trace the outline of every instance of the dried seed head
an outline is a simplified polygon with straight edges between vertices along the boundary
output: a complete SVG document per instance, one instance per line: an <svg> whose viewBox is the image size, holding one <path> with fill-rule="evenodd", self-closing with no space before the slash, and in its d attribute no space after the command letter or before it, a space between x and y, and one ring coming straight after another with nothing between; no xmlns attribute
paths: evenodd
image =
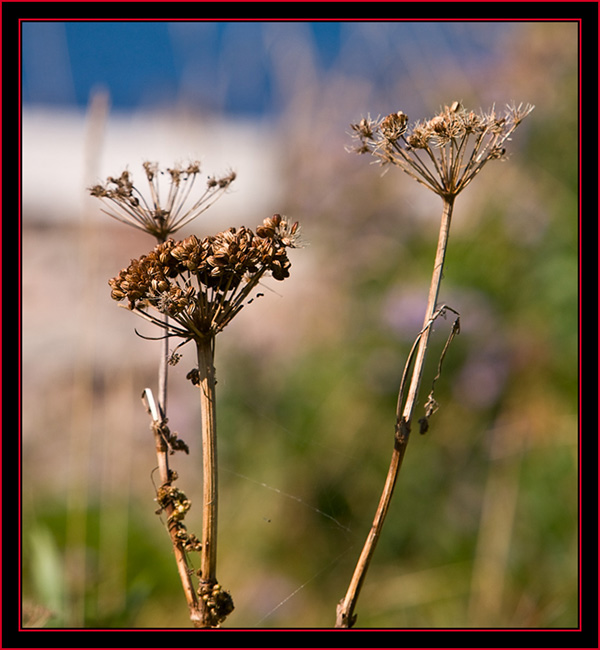
<svg viewBox="0 0 600 650"><path fill-rule="evenodd" d="M118 177L109 176L104 185L98 184L89 189L91 195L103 200L111 206L105 213L120 221L147 232L162 241L202 213L216 201L236 178L235 172L231 172L220 178L215 177L209 178L206 188L199 197L193 199L191 191L195 181L200 172L200 165L196 160L184 167L176 166L166 169L166 174L153 162L144 162L143 167L149 191L145 194L133 184L130 173L126 170ZM168 184L165 204L161 203L161 185Z"/></svg>
<svg viewBox="0 0 600 650"><path fill-rule="evenodd" d="M350 125L360 145L353 150L359 153L372 153L384 165L395 164L416 180L442 196L455 196L466 187L487 162L504 156L506 143L517 126L534 108L530 105L508 106L505 115L498 115L493 108L487 113L477 113L465 110L459 101L454 101L450 106L446 106L436 115L425 121L417 121L410 129L407 116L400 111L375 121L365 117L357 124ZM422 150L428 155L421 155Z"/></svg>
<svg viewBox="0 0 600 650"><path fill-rule="evenodd" d="M298 222L291 224L278 213L262 221L255 235L249 228L230 228L213 236L200 239L193 235L179 242L169 239L159 244L149 253L131 261L130 265L109 281L112 298L118 301L127 300L131 310L149 306L170 317L178 324L167 325L173 334L189 339L216 334L239 312L249 294L263 275L270 274L275 280L282 280L289 276L290 262L287 255L287 248L297 247L300 229ZM144 312L145 317L162 326L161 321Z"/></svg>
<svg viewBox="0 0 600 650"><path fill-rule="evenodd" d="M399 111L396 113L391 114L381 120L380 127L381 133L384 139L385 139L392 143L396 142L406 131L408 121L408 117L403 112Z"/></svg>

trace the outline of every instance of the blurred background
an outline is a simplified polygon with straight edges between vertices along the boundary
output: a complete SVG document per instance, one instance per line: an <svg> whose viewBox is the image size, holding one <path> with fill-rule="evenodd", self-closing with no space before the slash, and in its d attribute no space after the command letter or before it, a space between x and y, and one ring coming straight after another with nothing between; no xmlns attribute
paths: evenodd
<svg viewBox="0 0 600 650"><path fill-rule="evenodd" d="M291 277L282 283L265 280L262 297L244 310L217 339L218 413L220 468L219 579L237 604L225 627L331 627L370 526L391 457L398 385L409 349L422 323L441 213L441 200L395 168L384 175L371 159L348 152L350 123L400 110L416 121L457 99L472 110L528 101L537 107L514 134L509 161L491 162L457 201L440 300L461 313L461 333L449 349L435 394L440 406L425 436L412 435L392 506L357 607L359 628L569 628L578 626L578 157L578 25L573 22L29 22L22 24L23 461L23 624L32 627L190 627L163 517L156 516L153 436L140 397L143 387L155 389L160 344L140 338L158 333L110 299L108 279L155 245L151 237L108 218L86 188L128 168L137 186L144 189L143 160L166 166L198 159L208 177L234 169L239 176L226 196L179 235L208 235L232 226L255 227L276 211L302 223L304 247L291 252ZM185 523L193 533L201 531L201 458L197 394L184 375L196 364L190 347L170 373L168 424L189 443L191 454L171 457L180 487L194 503ZM452 322L437 321L422 390L423 405Z"/></svg>

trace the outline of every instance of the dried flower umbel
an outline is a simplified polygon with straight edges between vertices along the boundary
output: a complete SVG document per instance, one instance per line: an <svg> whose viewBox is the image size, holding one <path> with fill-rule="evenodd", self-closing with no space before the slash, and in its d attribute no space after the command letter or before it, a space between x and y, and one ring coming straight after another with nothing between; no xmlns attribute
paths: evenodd
<svg viewBox="0 0 600 650"><path fill-rule="evenodd" d="M500 116L493 107L488 113L468 111L461 106L459 102L454 102L451 106L447 106L432 118L410 125L407 115L400 111L377 120L363 118L359 123L351 125L354 137L360 142L354 150L358 153L369 153L377 157L382 165L395 165L442 197L455 196L468 185L488 161L505 157L506 151L505 146L513 132L534 107L528 104L523 104L507 106L505 113Z"/></svg>
<svg viewBox="0 0 600 650"><path fill-rule="evenodd" d="M422 330L417 336L402 375L397 405L393 452L386 480L369 534L362 550L346 594L338 604L336 612L336 628L351 628L356 621L354 609L388 511L397 478L408 442L432 326L437 317L453 310L445 305L437 305L455 199L489 161L504 158L506 153L505 147L513 132L534 107L528 104L510 105L502 116L492 108L488 113L468 111L458 102L454 102L429 119L417 122L410 126L408 116L400 110L376 121L366 117L351 126L355 138L360 142L353 150L360 154L371 153L383 166L396 166L441 197L443 208L434 266ZM425 404L425 415L419 421L420 432L424 434L428 430L430 418L438 408L431 392ZM449 343L461 329L458 314L438 366L436 382L441 371L441 364Z"/></svg>
<svg viewBox="0 0 600 650"><path fill-rule="evenodd" d="M286 250L299 244L299 227L297 223L291 224L278 213L265 220L254 232L244 227L231 228L216 235L200 239L193 235L179 242L170 238L158 244L149 253L131 261L130 265L109 281L112 299L126 301L129 309L165 330L165 337L181 337L182 344L195 341L198 366L186 375L193 385L199 387L203 460L203 506L202 539L198 540L187 532L182 522L191 504L180 491L172 486L175 477L166 464L166 452L176 445L181 449L181 442L169 432L165 422L157 413L153 416L159 462L164 465L161 475L166 477L159 490L158 503L169 514L168 525L174 544L181 555L178 565L192 620L197 627L218 627L234 607L232 598L219 584L216 577L218 493L217 472L216 403L214 356L215 338L245 305L253 300L249 295L266 274L280 281L289 276L290 263ZM199 587L193 590L185 553L191 550L200 552ZM181 357L174 352L169 357L174 364ZM146 399L151 397L146 389Z"/></svg>
<svg viewBox="0 0 600 650"><path fill-rule="evenodd" d="M127 169L117 177L109 176L105 184L98 184L88 189L92 195L100 199L108 206L104 212L113 218L125 224L148 233L161 243L204 212L218 200L236 178L236 174L232 171L221 177L208 177L203 190L199 194L191 192L197 185L201 169L199 161L192 161L185 166L177 165L162 170L156 162L147 161L142 164L147 182L147 190L143 191L133 183L132 175ZM167 401L168 362L169 358L168 339L164 338L159 366L158 393L158 405L162 416L166 417ZM168 322L168 315L164 314L163 321Z"/></svg>
<svg viewBox="0 0 600 650"><path fill-rule="evenodd" d="M267 274L277 280L282 280L289 276L290 263L286 250L298 245L299 227L297 223L290 224L276 213L256 229L256 233L246 228L231 228L216 235L200 239L194 235L178 242L171 239L157 245L150 253L132 261L130 265L109 281L112 298L118 301L128 300L128 308L166 330L169 335L178 336L186 340L211 338L221 331L243 307L246 300L263 276ZM168 323L149 312L148 307L170 317Z"/></svg>
<svg viewBox="0 0 600 650"><path fill-rule="evenodd" d="M148 196L134 185L130 172L126 170L118 177L108 177L105 185L98 184L90 189L90 193L106 202L110 207L104 212L117 220L149 233L159 241L163 241L208 209L225 191L237 177L233 171L222 177L209 177L200 196L190 200L190 196L201 172L200 162L194 161L184 167L176 166L162 171L156 163L144 162L143 166L148 184ZM166 197L161 197L161 189L165 191L161 184L162 178L166 179Z"/></svg>

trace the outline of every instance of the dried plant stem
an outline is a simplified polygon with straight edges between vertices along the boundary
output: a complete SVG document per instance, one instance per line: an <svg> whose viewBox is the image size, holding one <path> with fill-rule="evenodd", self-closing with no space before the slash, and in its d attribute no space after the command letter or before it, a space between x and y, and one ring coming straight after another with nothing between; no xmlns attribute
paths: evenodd
<svg viewBox="0 0 600 650"><path fill-rule="evenodd" d="M411 379L405 402L403 396L403 381L400 389L396 417L396 430L391 461L375 516L346 594L337 607L336 628L351 628L356 620L354 610L372 557L379 539L392 497L394 488L402 463L410 435L411 423L421 380L428 346L432 323L436 316L436 306L441 282L453 208L454 195L442 197L444 204L436 254L423 328L419 336ZM405 368L405 375L412 360L412 353Z"/></svg>
<svg viewBox="0 0 600 650"><path fill-rule="evenodd" d="M158 405L163 419L167 417L167 403L168 381L169 338L167 335L161 340L161 349L158 373ZM168 331L169 318L167 314L162 314L162 320L164 324L165 332ZM164 243L166 237L162 236L157 236L157 244Z"/></svg>
<svg viewBox="0 0 600 650"><path fill-rule="evenodd" d="M189 565L186 553L180 540L176 535L178 528L174 524L176 520L175 506L173 502L167 502L164 508L168 518L168 529L171 539L175 558L183 589L190 613L190 619L195 627L202 627L202 618L198 600L192 579L192 570ZM163 420L150 389L146 388L142 396L146 403L148 411L152 417L160 483L162 489L170 487L173 480L173 476L169 468L168 457L168 446L161 432L160 424Z"/></svg>
<svg viewBox="0 0 600 650"><path fill-rule="evenodd" d="M200 392L202 449L203 453L203 523L201 544L195 545L193 550L200 551L201 560L199 589L195 590L192 580L193 570L189 565L186 552L189 542L196 537L188 535L182 520L190 504L183 493L172 485L178 475L169 468L168 455L177 439L173 440L166 425L166 421L154 399L150 388L145 388L143 395L149 412L152 416L160 481L157 501L168 516L168 528L180 577L190 613L190 618L196 628L217 628L233 609L233 602L229 594L220 587L216 579L217 549L218 482L216 415L214 353L214 336L206 336L196 339L198 366L197 382Z"/></svg>
<svg viewBox="0 0 600 650"><path fill-rule="evenodd" d="M214 353L214 337L208 336L196 341L197 349L199 388L200 392L203 463L203 513L202 536L201 565L201 583L206 591L216 584L218 494L217 444ZM212 627L210 608L203 607L203 619L206 627Z"/></svg>
<svg viewBox="0 0 600 650"><path fill-rule="evenodd" d="M165 336L161 342L161 349L158 376L158 398L160 411L163 418L166 418L167 410L167 396L168 374L169 344L169 337ZM164 326L167 331L169 320L168 315L164 314L163 317Z"/></svg>
<svg viewBox="0 0 600 650"><path fill-rule="evenodd" d="M427 307L423 325L423 330L418 347L411 381L403 412L400 419L409 424L409 430L422 376L424 363L431 331L431 323L434 318L441 283L453 208L454 196L444 197L444 203L433 273L429 293ZM399 396L397 416L400 416L401 402L401 396Z"/></svg>

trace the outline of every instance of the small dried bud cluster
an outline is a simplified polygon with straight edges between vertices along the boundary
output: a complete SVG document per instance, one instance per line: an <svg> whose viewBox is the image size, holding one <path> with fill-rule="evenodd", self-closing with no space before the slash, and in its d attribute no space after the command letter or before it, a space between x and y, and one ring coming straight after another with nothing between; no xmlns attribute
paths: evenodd
<svg viewBox="0 0 600 650"><path fill-rule="evenodd" d="M158 488L157 495L157 501L160 507L157 514L171 506L172 510L167 522L169 525L176 522L181 522L191 507L191 502L181 490L169 484L166 484Z"/></svg>
<svg viewBox="0 0 600 650"><path fill-rule="evenodd" d="M159 515L165 510L171 512L167 520L167 525L178 545L184 550L188 552L196 551L200 552L202 548L202 544L195 534L189 533L183 521L191 506L191 502L181 490L167 483L158 488L156 500L160 507L155 513Z"/></svg>
<svg viewBox="0 0 600 650"><path fill-rule="evenodd" d="M143 165L149 188L148 199L133 183L130 172L126 170L118 177L108 177L105 185L98 184L90 188L91 195L99 198L110 204L111 209L103 211L113 218L153 235L160 241L165 240L211 206L237 177L234 171L220 178L208 177L203 193L193 203L189 198L195 182L201 171L199 162L195 161L184 167L177 167L160 170L156 163L145 162ZM168 184L166 203L161 203L160 178L165 178Z"/></svg>
<svg viewBox="0 0 600 650"><path fill-rule="evenodd" d="M171 431L167 424L169 418L164 418L160 421L153 422L151 426L153 430L160 438L171 455L175 453L175 451L182 451L189 455L189 448L185 441L179 438L177 432L171 432Z"/></svg>
<svg viewBox="0 0 600 650"><path fill-rule="evenodd" d="M221 587L220 583L209 583L201 582L198 592L200 597L207 609L206 616L211 627L218 627L223 620L234 610L234 604L231 595Z"/></svg>
<svg viewBox="0 0 600 650"><path fill-rule="evenodd" d="M370 153L379 159L382 165L392 164L397 165L416 180L443 197L453 197L466 187L487 161L504 157L506 143L515 129L534 107L530 105L508 106L504 115L498 115L493 108L487 113L477 113L464 109L459 102L454 102L451 106L447 106L431 119L408 126L408 117L400 111L377 120L363 118L359 123L351 125L353 135L359 142L354 151L361 154Z"/></svg>
<svg viewBox="0 0 600 650"><path fill-rule="evenodd" d="M193 235L179 242L170 239L158 245L149 253L131 261L130 265L109 281L112 298L118 301L127 300L130 309L163 327L167 327L170 333L187 339L213 336L225 327L243 306L244 301L263 275L270 274L275 280L282 280L289 276L290 263L286 249L298 246L299 234L298 223L290 224L278 214L264 220L254 233L245 227L229 229L216 235L200 239ZM149 306L173 319L179 325L167 324L142 310Z"/></svg>

